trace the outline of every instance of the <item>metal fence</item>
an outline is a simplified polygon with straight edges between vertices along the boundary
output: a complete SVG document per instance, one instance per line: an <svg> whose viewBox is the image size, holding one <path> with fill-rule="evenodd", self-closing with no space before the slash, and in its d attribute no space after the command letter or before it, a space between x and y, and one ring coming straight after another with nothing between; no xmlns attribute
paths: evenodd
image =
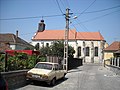
<svg viewBox="0 0 120 90"><path fill-rule="evenodd" d="M104 61L104 65L112 66L120 68L120 57L116 57L118 58L113 58L105 60Z"/></svg>
<svg viewBox="0 0 120 90"><path fill-rule="evenodd" d="M54 56L47 56L46 55L47 59L46 58L47 62L50 62L62 64L63 58L62 57Z"/></svg>
<svg viewBox="0 0 120 90"><path fill-rule="evenodd" d="M110 61L110 65L112 66L119 67L120 69L120 57L116 58L111 58Z"/></svg>

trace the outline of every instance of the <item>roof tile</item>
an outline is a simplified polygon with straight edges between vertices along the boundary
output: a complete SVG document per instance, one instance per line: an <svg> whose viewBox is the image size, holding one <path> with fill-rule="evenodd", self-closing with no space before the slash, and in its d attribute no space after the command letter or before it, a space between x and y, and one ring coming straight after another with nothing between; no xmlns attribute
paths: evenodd
<svg viewBox="0 0 120 90"><path fill-rule="evenodd" d="M33 41L40 40L60 40L64 39L65 31L66 30L45 30L42 32L38 32L34 35L32 39ZM69 30L69 40L77 40L75 39L80 40L104 40L103 36L99 33L101 32L76 32L76 30Z"/></svg>
<svg viewBox="0 0 120 90"><path fill-rule="evenodd" d="M104 51L116 51L120 50L120 41L116 41L114 42L106 48L105 47Z"/></svg>

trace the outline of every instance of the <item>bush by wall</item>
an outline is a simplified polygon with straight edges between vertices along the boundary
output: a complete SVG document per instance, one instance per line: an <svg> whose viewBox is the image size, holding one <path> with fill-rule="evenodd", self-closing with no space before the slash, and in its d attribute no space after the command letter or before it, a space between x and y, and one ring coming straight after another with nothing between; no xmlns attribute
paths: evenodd
<svg viewBox="0 0 120 90"><path fill-rule="evenodd" d="M8 55L7 58L7 65L6 63L7 67L6 66L7 71L9 71L20 70L33 68L37 62L44 61L46 61L46 57L42 56L30 55L28 55L24 53L15 53L15 55L13 56ZM0 72L5 71L5 56L6 55L2 54L0 56Z"/></svg>

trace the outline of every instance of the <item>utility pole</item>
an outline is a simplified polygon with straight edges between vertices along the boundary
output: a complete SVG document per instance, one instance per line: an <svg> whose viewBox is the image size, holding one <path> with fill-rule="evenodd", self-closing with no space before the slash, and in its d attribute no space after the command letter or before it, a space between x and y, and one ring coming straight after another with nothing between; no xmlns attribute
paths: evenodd
<svg viewBox="0 0 120 90"><path fill-rule="evenodd" d="M68 46L69 32L69 20L70 16L69 15L73 13L69 13L69 10L71 9L68 8L67 7L65 16L66 22L65 34L64 45L64 65L67 67L65 68L67 72L68 69Z"/></svg>

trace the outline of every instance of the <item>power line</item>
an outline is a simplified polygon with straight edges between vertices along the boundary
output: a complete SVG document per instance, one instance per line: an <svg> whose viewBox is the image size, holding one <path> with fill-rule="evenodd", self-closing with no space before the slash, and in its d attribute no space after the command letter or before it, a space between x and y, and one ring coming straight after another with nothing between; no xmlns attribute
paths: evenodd
<svg viewBox="0 0 120 90"><path fill-rule="evenodd" d="M61 13L64 15L64 14L59 4L58 0L56 0L58 7Z"/></svg>
<svg viewBox="0 0 120 90"><path fill-rule="evenodd" d="M113 9L118 8L120 7L120 5L112 7L99 10L87 12L82 13L84 14L91 13L96 13L105 11ZM80 13L73 13L76 14L82 14Z"/></svg>
<svg viewBox="0 0 120 90"><path fill-rule="evenodd" d="M66 9L65 4L61 1L63 0L60 0L61 3L64 9Z"/></svg>
<svg viewBox="0 0 120 90"><path fill-rule="evenodd" d="M94 4L96 0L94 0L84 11L77 16L78 17L82 14L89 8Z"/></svg>
<svg viewBox="0 0 120 90"><path fill-rule="evenodd" d="M73 23L72 25L76 30L77 31L79 32ZM69 30L74 34L75 34L71 29ZM84 36L80 33L83 38ZM78 35L78 37L79 37L79 36Z"/></svg>
<svg viewBox="0 0 120 90"><path fill-rule="evenodd" d="M0 19L1 20L11 20L24 19L30 19L37 18L41 18L45 17L43 18L48 17L54 17L63 16L63 14L58 14L60 15L55 14L57 15L52 15L40 16L28 17L22 17L14 18L10 18Z"/></svg>
<svg viewBox="0 0 120 90"><path fill-rule="evenodd" d="M120 10L116 10L116 11L111 12L97 17L83 21L80 22L76 22L78 23L73 25L80 25L82 23L90 22L91 21L102 18L109 15L113 14L120 11Z"/></svg>
<svg viewBox="0 0 120 90"><path fill-rule="evenodd" d="M98 19L102 18L111 14L113 14L120 11L120 10L118 10L105 14L101 16L100 16L90 19L80 22L78 23L84 23L92 21Z"/></svg>

